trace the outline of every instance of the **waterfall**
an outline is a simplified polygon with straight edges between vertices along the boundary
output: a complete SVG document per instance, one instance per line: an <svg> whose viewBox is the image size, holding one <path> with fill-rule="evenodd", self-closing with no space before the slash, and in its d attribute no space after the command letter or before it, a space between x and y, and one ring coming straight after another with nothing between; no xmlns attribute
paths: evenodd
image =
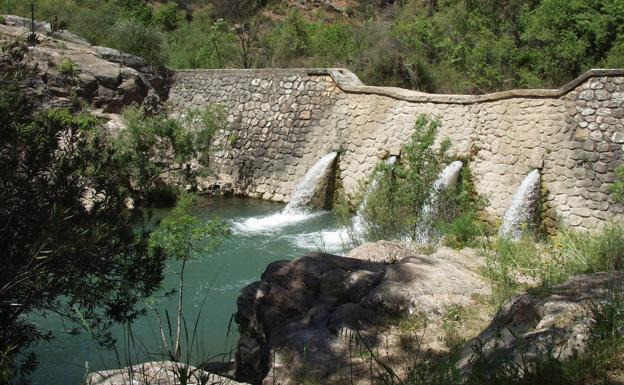
<svg viewBox="0 0 624 385"><path fill-rule="evenodd" d="M539 170L536 169L529 173L524 179L513 196L511 204L503 216L501 227L499 229L499 235L511 238L517 240L521 237L523 231L535 224L534 219L536 218L540 194L540 180L541 176Z"/></svg>
<svg viewBox="0 0 624 385"><path fill-rule="evenodd" d="M327 180L332 170L334 162L337 156L335 151L324 156L311 167L296 186L286 207L278 213L266 216L249 218L245 220L234 223L234 229L243 232L256 233L277 230L285 226L292 225L323 214L323 212L309 212L309 205L324 195L324 190L327 186Z"/></svg>
<svg viewBox="0 0 624 385"><path fill-rule="evenodd" d="M463 161L454 161L445 167L434 182L432 188L428 201L421 207L420 219L417 231L416 241L420 243L426 243L430 241L433 235L432 222L435 218L436 213L439 208L439 200L440 192L456 185L463 165Z"/></svg>
<svg viewBox="0 0 624 385"><path fill-rule="evenodd" d="M327 187L327 179L332 170L333 164L337 156L335 151L324 156L311 167L297 185L291 195L289 202L282 212L287 213L291 213L306 210L308 205L316 198L323 189Z"/></svg>
<svg viewBox="0 0 624 385"><path fill-rule="evenodd" d="M375 175L372 180L365 194L356 211L356 215L352 218L352 226L354 234L359 237L363 236L365 231L365 221L363 217L368 201L368 197L371 193L377 189L379 182L379 175ZM395 164L397 160L397 156L390 156L385 162L390 165Z"/></svg>

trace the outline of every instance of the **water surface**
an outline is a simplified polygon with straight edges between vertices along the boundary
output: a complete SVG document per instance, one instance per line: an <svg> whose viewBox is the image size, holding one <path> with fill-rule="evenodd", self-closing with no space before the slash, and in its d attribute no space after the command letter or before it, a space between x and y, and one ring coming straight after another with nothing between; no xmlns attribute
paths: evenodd
<svg viewBox="0 0 624 385"><path fill-rule="evenodd" d="M185 277L184 314L190 330L205 300L198 327L197 346L190 363L196 363L216 355L230 352L237 339L236 325L232 322L229 337L228 330L232 314L236 311L236 299L241 288L258 279L268 264L273 261L293 258L314 251L323 251L340 254L344 251L340 237L335 236L335 219L329 212L299 213L283 214L283 205L257 200L230 198L202 200L193 213L200 218L207 219L217 216L232 223L233 234L214 255L204 255L187 265ZM65 333L75 325L65 325L55 317L39 320L46 327L56 332L56 340L40 344L36 349L40 363L32 378L32 383L40 385L65 385L80 384L87 369L92 370L108 369L148 360L158 359L160 348L159 325L155 312L151 312L133 325L134 343L120 343L128 340L126 332L121 328L115 329L115 335L120 342L117 352L106 350L100 347L84 332L76 337ZM176 296L164 297L163 293L177 287L177 266L173 263L166 274L163 291L149 300L151 308L158 309L164 317L164 309L169 309L173 322L177 301ZM166 211L161 211L156 215L166 215Z"/></svg>

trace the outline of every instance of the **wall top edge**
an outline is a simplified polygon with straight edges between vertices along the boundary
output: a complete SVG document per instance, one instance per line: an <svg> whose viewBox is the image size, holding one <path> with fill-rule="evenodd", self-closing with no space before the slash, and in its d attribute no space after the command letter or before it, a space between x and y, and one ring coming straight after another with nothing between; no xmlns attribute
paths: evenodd
<svg viewBox="0 0 624 385"><path fill-rule="evenodd" d="M430 94L417 91L393 87L372 86L366 85L350 70L342 68L272 68L270 69L205 69L175 70L174 73L207 73L241 75L265 74L288 75L321 76L330 76L337 86L345 93L381 95L402 101L453 104L470 104L495 101L514 98L558 98L570 92L591 78L600 77L624 77L624 69L591 69L558 89L517 89L479 95Z"/></svg>

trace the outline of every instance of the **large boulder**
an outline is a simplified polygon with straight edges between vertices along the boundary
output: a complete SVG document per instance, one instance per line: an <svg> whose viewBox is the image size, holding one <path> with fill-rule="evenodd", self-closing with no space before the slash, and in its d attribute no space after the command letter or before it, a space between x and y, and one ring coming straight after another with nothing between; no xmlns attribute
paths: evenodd
<svg viewBox="0 0 624 385"><path fill-rule="evenodd" d="M301 376L311 376L321 383L339 383L343 368L354 367L354 345L367 346L376 349L399 340L392 337L388 325L394 320L414 314L437 317L453 306L469 305L475 296L489 293L488 285L476 274L459 262L428 256L411 256L400 259L397 263L377 262L325 254L313 254L290 261L274 262L268 266L261 279L243 289L238 299L238 310L235 319L239 326L240 338L236 354L236 379L256 384L295 384L305 380Z"/></svg>
<svg viewBox="0 0 624 385"><path fill-rule="evenodd" d="M119 369L92 372L88 374L82 385L152 385L156 384L161 385L177 385L181 383L179 373L185 373L189 375L187 384L192 385L206 384L215 385L246 385L221 376L219 376L202 370L190 365L169 361L158 361L139 364Z"/></svg>
<svg viewBox="0 0 624 385"><path fill-rule="evenodd" d="M93 111L106 114L119 113L123 107L131 105L145 105L151 110L159 109L159 104L168 97L170 72L163 68L158 68L150 65L140 58L111 49L92 46L87 42L64 31L51 31L48 23L36 23L38 44L33 47L26 47L24 39L29 34L30 21L16 16L5 16L6 25L0 24L0 41L20 41L21 54L33 70L28 79L29 91L27 96L38 110L56 107L81 108L81 104L87 104Z"/></svg>
<svg viewBox="0 0 624 385"><path fill-rule="evenodd" d="M521 367L547 354L564 361L585 351L590 337L590 326L591 318L588 311L591 305L604 300L613 288L620 290L624 274L616 272L581 275L574 277L545 294L541 293L525 293L512 298L501 308L489 326L475 338L467 343L458 364L459 369L464 373L470 372L476 360L486 360L490 362L507 362Z"/></svg>

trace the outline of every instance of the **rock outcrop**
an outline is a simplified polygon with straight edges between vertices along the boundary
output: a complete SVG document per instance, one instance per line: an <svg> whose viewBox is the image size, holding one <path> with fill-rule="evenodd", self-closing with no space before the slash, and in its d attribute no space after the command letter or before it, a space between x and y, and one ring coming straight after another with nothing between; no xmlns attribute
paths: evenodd
<svg viewBox="0 0 624 385"><path fill-rule="evenodd" d="M591 316L589 310L592 305L605 300L608 292L614 288L621 290L621 284L624 274L615 272L582 275L571 278L567 282L552 289L550 293L545 295L525 293L510 300L501 308L489 326L477 337L465 345L458 367L464 373L470 371L476 358L483 359L493 362L512 362L520 367L546 354L550 354L558 359L563 361L585 351L590 337L590 328Z"/></svg>
<svg viewBox="0 0 624 385"><path fill-rule="evenodd" d="M25 41L30 32L30 21L14 16L4 16L5 24L0 24L0 43L14 43L13 50L19 51L32 70L27 80L29 87L28 97L37 110L56 107L77 108L86 103L92 112L102 115L119 113L123 107L135 104L154 110L158 109L162 101L167 98L169 89L169 71L151 66L142 59L110 48L92 46L87 42L77 36L65 31L51 31L49 23L36 23L37 43L34 47L27 47Z"/></svg>
<svg viewBox="0 0 624 385"><path fill-rule="evenodd" d="M337 383L343 367L354 367L353 345L377 347L389 344L393 333L382 333L393 320L412 314L422 314L432 317L440 316L451 306L471 304L475 295L490 293L487 284L476 274L458 262L427 256L408 256L395 263L375 262L324 254L312 254L290 261L278 261L269 265L259 281L244 288L238 300L238 311L235 317L241 335L236 354L236 379L256 384L271 384L275 381L283 384L300 383L302 375L312 376L323 383Z"/></svg>
<svg viewBox="0 0 624 385"><path fill-rule="evenodd" d="M152 385L156 384L161 385L176 385L181 383L180 377L177 373L184 373L188 374L188 384L233 385L246 385L235 381L228 378L209 373L193 366L167 361L159 361L140 364L120 369L93 372L88 375L82 384L87 385Z"/></svg>

